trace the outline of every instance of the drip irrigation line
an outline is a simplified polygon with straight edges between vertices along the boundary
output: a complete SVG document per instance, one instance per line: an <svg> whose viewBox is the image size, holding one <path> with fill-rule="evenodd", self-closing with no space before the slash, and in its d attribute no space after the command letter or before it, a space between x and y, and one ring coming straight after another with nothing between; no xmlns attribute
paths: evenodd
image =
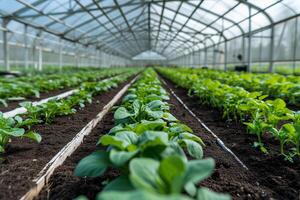
<svg viewBox="0 0 300 200"><path fill-rule="evenodd" d="M176 94L161 77L161 80L165 86L169 89L172 95L178 100L180 104L182 104L185 109L198 121L201 125L202 126L216 139L218 145L225 151L233 156L234 158L244 169L249 170L247 166L243 163L233 151L225 145L223 141L209 128L208 128L202 120L194 114L194 112L189 109L189 108Z"/></svg>

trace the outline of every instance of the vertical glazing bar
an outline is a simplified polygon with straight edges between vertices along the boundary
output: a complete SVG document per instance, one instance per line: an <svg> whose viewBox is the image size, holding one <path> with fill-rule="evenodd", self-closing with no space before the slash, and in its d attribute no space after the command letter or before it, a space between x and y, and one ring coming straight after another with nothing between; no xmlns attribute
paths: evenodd
<svg viewBox="0 0 300 200"><path fill-rule="evenodd" d="M28 47L29 49L28 44L28 36L27 38L28 30L28 26L26 25L24 25L24 43L25 47L24 48L25 52L24 53L25 69L27 70L29 67L29 60Z"/></svg>
<svg viewBox="0 0 300 200"><path fill-rule="evenodd" d="M213 48L213 55L212 68L215 69L216 57L216 48L215 50L216 46L214 44L212 48Z"/></svg>
<svg viewBox="0 0 300 200"><path fill-rule="evenodd" d="M227 56L228 50L227 43L228 43L226 39L224 42L224 71L227 71Z"/></svg>
<svg viewBox="0 0 300 200"><path fill-rule="evenodd" d="M272 25L271 30L271 34L270 49L270 58L269 67L269 71L270 73L274 72L274 57L273 59L274 55L274 25Z"/></svg>
<svg viewBox="0 0 300 200"><path fill-rule="evenodd" d="M75 59L75 63L76 67L79 67L79 59L80 55L79 52L79 48L77 44L78 43L74 44L75 49L74 53Z"/></svg>
<svg viewBox="0 0 300 200"><path fill-rule="evenodd" d="M3 22L2 27L6 30L3 30L3 56L4 66L7 71L10 71L9 58L9 53L8 38L7 36L8 32L6 28L7 28L7 23L8 25L9 20L5 19L3 19Z"/></svg>
<svg viewBox="0 0 300 200"><path fill-rule="evenodd" d="M252 44L252 34L251 30L252 32L251 21L251 7L249 4L249 11L248 26L248 62L247 71L249 72L251 71L252 57L252 50L251 52Z"/></svg>
<svg viewBox="0 0 300 200"><path fill-rule="evenodd" d="M38 70L41 71L42 71L43 67L43 57L42 53L43 55L42 46L42 34L40 34L39 39L39 45L38 60Z"/></svg>
<svg viewBox="0 0 300 200"><path fill-rule="evenodd" d="M298 16L295 20L295 35L294 42L293 57L293 74L296 74L296 69L297 61L296 63L297 52L297 48L298 42L297 38L298 34Z"/></svg>
<svg viewBox="0 0 300 200"><path fill-rule="evenodd" d="M246 56L246 52L247 54L246 49L246 35L245 34L241 36L242 38L242 56L243 60L242 58L242 64L245 65L246 65L246 58L245 60Z"/></svg>
<svg viewBox="0 0 300 200"><path fill-rule="evenodd" d="M60 37L59 42L59 68L61 72L62 70L62 58L63 60L62 55L62 47L63 49L62 45L62 41Z"/></svg>
<svg viewBox="0 0 300 200"><path fill-rule="evenodd" d="M199 64L200 68L202 64L201 58L201 54L202 50L199 50Z"/></svg>
<svg viewBox="0 0 300 200"><path fill-rule="evenodd" d="M205 55L204 62L204 66L207 67L208 63L208 51L207 53L208 50L205 44Z"/></svg>

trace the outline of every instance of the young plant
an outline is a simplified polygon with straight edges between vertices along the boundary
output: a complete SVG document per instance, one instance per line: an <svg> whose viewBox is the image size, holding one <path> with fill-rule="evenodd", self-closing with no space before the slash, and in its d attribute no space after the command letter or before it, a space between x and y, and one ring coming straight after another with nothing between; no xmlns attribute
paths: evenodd
<svg viewBox="0 0 300 200"><path fill-rule="evenodd" d="M3 113L0 112L0 153L1 153L5 152L5 148L12 138L17 137L26 137L31 139L37 142L39 142L41 141L41 137L39 134L32 131L30 131L26 133L24 128L21 128L21 127L24 123L21 117L17 116L13 118L4 118Z"/></svg>
<svg viewBox="0 0 300 200"><path fill-rule="evenodd" d="M100 138L98 143L103 146L107 146L107 151L97 151L82 159L76 167L75 171L75 175L82 177L97 177L102 175L110 167L116 168L120 171L122 175L109 183L105 188L103 193L98 194L97 199L112 199L120 197L120 191L122 191L122 199L167 199L175 197L178 199L210 198L217 199L230 199L230 196L225 196L211 192L205 188L197 189L196 184L211 174L214 167L214 163L212 159L206 159L202 160L204 143L198 136L194 135L191 129L187 126L179 122L169 111L170 105L163 101L169 99L166 92L161 86L154 71L152 70L147 70L135 85L128 90L130 92L123 98L122 105L114 112L115 125L108 133ZM196 160L188 161L187 155ZM181 195L185 193L188 195Z"/></svg>

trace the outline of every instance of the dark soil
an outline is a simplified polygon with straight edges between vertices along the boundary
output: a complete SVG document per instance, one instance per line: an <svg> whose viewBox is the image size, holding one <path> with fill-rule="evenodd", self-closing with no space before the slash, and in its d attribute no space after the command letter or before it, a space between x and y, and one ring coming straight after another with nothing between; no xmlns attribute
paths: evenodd
<svg viewBox="0 0 300 200"><path fill-rule="evenodd" d="M113 170L109 170L102 176L98 178L80 178L73 175L74 170L78 162L83 158L96 150L103 149L106 149L95 145L101 135L108 133L114 124L113 119L113 113L109 112L88 136L84 140L80 147L65 161L63 165L56 169L47 186L45 186L43 190L37 199L42 200L46 199L61 200L73 199L80 195L84 195L91 199L95 199L98 192L102 190L104 181L111 180L119 175L118 171Z"/></svg>
<svg viewBox="0 0 300 200"><path fill-rule="evenodd" d="M32 142L26 139L13 139L9 146L5 155L6 159L6 163L0 164L0 199L18 199L28 191L32 185L32 180L37 176L40 171L64 145L70 141L82 128L102 110L103 106L105 106L128 81L127 81L118 87L93 98L93 104L87 104L85 108L79 110L73 115L58 117L50 124L43 124L34 126L32 129L42 135L42 142L39 144Z"/></svg>
<svg viewBox="0 0 300 200"><path fill-rule="evenodd" d="M18 101L8 101L8 105L9 106L5 107L2 105L0 105L0 112L7 112L12 110L18 107L21 102L28 101L37 101L54 96L58 95L67 91L71 90L71 88L66 88L58 90L43 92L40 94L40 98L32 97L28 97L24 100Z"/></svg>
<svg viewBox="0 0 300 200"><path fill-rule="evenodd" d="M176 99L171 96L170 102L173 106L171 108L171 112L180 120L191 127L197 135L201 136L206 145L205 150L205 156L214 158L216 162L216 168L212 177L202 182L201 185L212 189L219 192L230 193L234 199L271 199L274 193L270 189L260 185L254 175L243 168L232 158L232 156L223 151L217 144L214 138L200 126L200 125L181 105ZM90 199L94 199L98 192L102 190L104 182L117 176L120 173L110 170L103 176L99 178L89 179L75 177L73 174L74 169L77 164L84 156L88 155L97 149L102 147L96 147L95 143L101 135L108 132L113 126L113 116L110 112L94 130L90 135L86 137L84 142L71 157L69 157L63 165L56 170L50 180L48 187L44 188L38 199L71 199L81 195L85 195Z"/></svg>
<svg viewBox="0 0 300 200"><path fill-rule="evenodd" d="M204 183L212 188L219 191L227 190L236 199L270 199L271 197L275 199L289 200L291 199L296 200L300 199L300 162L299 158L292 163L285 161L282 157L278 155L278 148L279 143L268 136L264 136L263 140L270 154L264 154L253 147L253 143L256 141L256 137L247 133L246 127L240 123L225 121L227 120L222 119L222 112L206 105L202 105L197 97L191 97L187 95L187 90L176 87L169 81L165 80L167 83L183 101L209 128L221 138L224 142L242 161L249 168L249 172L245 173L242 169L238 169L237 166L227 165L222 164L224 158L211 154L211 156L215 158L217 164L216 173ZM254 191L259 188L265 191L265 197L261 196L262 194ZM246 184L240 182L236 182L240 178L250 181ZM206 149L206 155L210 155L210 145ZM206 134L201 135L205 141L209 141ZM183 109L180 105L178 108L178 112ZM240 191L236 188L240 184ZM187 123L193 128L192 123ZM221 165L221 171L218 170ZM240 193L238 192L244 191L244 193ZM236 192L240 194L238 196Z"/></svg>
<svg viewBox="0 0 300 200"><path fill-rule="evenodd" d="M300 105L287 105L288 108L294 111L300 111Z"/></svg>

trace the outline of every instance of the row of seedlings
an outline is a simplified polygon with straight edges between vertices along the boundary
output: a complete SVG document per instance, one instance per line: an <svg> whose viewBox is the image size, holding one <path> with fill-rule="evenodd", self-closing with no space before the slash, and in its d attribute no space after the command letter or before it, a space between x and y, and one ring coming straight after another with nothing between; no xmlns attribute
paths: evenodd
<svg viewBox="0 0 300 200"><path fill-rule="evenodd" d="M259 92L249 92L240 87L235 87L212 80L208 78L202 78L192 73L183 73L179 70L175 69L158 68L159 72L176 84L189 90L189 94L192 94L198 97L202 103L219 109L223 111L223 117L229 119L240 120L247 126L249 133L257 136L257 142L254 143L254 146L259 148L262 152L267 153L268 151L263 142L263 135L269 133L277 140L279 141L279 153L285 157L285 159L292 161L294 157L300 157L300 112L296 112L291 110L286 107L286 103L281 99L269 100L263 101L268 95L263 95Z"/></svg>
<svg viewBox="0 0 300 200"><path fill-rule="evenodd" d="M237 86L242 87L248 91L253 92L257 91L261 91L264 95L268 95L271 98L280 98L284 100L291 105L300 105L300 88L299 86L300 82L300 78L296 79L296 77L292 76L287 77L282 75L274 74L263 74L245 73L227 72L223 72L214 70L182 68L177 70L184 73L192 73L197 75L202 78L209 78L213 80L217 80L222 83L227 84L231 86Z"/></svg>
<svg viewBox="0 0 300 200"><path fill-rule="evenodd" d="M39 75L31 77L27 77L4 79L0 79L1 84L0 85L0 105L7 107L9 101L22 100L26 99L24 98L33 96L40 99L40 93L50 91L61 89L68 88L80 85L80 83L88 81L98 81L103 78L112 76L120 74L125 72L129 69L121 68L117 68L115 69L106 69L94 71L61 74L49 75Z"/></svg>
<svg viewBox="0 0 300 200"><path fill-rule="evenodd" d="M78 164L75 169L75 175L81 177L98 177L102 175L109 169L113 168L119 171L121 175L110 181L96 197L99 200L122 199L137 199L141 200L152 199L179 199L185 200L196 199L200 200L207 199L212 199L225 200L230 199L229 195L216 193L204 187L198 188L198 183L211 175L214 169L215 162L212 158L203 158L203 148L204 144L200 137L196 136L188 126L182 123L170 113L170 105L166 102L169 98L168 94L159 81L157 75L153 69L147 69L136 83L128 90L128 94L124 97L121 104L114 113L115 126L107 134L100 137L98 144L107 147L106 151L99 150L84 158Z"/></svg>
<svg viewBox="0 0 300 200"><path fill-rule="evenodd" d="M118 75L114 77L97 82L89 82L83 83L78 91L74 94L64 99L56 100L55 99L41 105L33 106L31 102L25 102L21 105L27 109L27 113L21 116L9 117L7 118L2 115L4 114L0 112L0 153L4 153L6 147L13 137L26 137L34 140L40 142L42 138L40 134L30 130L33 125L45 123L51 123L54 118L58 116L68 115L76 113L75 105L80 107L78 108L84 108L85 104L92 102L92 97L99 94L103 93L111 89L117 87L121 83L125 81L130 77L139 72L132 70L124 74Z"/></svg>

